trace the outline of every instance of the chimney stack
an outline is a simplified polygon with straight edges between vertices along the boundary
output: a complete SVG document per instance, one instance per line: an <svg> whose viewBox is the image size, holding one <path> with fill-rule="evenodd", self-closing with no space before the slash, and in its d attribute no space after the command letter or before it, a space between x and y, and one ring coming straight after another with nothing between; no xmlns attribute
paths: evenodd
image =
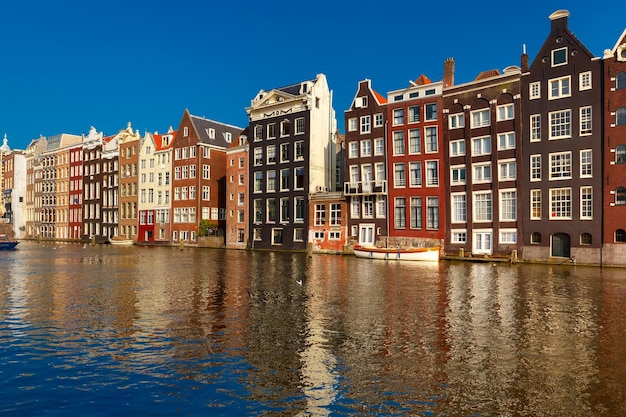
<svg viewBox="0 0 626 417"><path fill-rule="evenodd" d="M455 64L454 60L451 56L444 61L444 66L443 87L445 88L454 86L454 78Z"/></svg>
<svg viewBox="0 0 626 417"><path fill-rule="evenodd" d="M526 52L526 46L524 43L523 47L523 51L521 57L521 72L523 73L528 71L529 65L529 61L528 56Z"/></svg>

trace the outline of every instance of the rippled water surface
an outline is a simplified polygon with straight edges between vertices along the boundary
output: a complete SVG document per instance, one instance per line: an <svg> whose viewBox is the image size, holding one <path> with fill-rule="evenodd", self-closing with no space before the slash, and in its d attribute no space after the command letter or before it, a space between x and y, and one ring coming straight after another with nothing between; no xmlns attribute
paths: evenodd
<svg viewBox="0 0 626 417"><path fill-rule="evenodd" d="M626 270L571 267L453 263L431 265L364 260L352 257L196 249L66 245L23 242L15 252L0 252L0 414L15 416L108 416L112 415L251 416L626 416Z"/></svg>

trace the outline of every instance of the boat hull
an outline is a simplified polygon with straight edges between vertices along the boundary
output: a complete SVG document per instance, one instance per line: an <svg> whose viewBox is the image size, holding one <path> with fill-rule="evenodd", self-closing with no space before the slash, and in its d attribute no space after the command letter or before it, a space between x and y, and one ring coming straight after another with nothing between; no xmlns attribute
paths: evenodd
<svg viewBox="0 0 626 417"><path fill-rule="evenodd" d="M0 250L14 250L16 246L17 246L19 242L15 241L9 241L5 242L0 242Z"/></svg>
<svg viewBox="0 0 626 417"><path fill-rule="evenodd" d="M388 260L413 261L438 262L440 257L440 251L439 247L418 248L382 248L372 247L354 246L354 252L355 256L361 258Z"/></svg>
<svg viewBox="0 0 626 417"><path fill-rule="evenodd" d="M130 246L134 244L134 241L129 239L110 239L109 242L110 244L120 246Z"/></svg>

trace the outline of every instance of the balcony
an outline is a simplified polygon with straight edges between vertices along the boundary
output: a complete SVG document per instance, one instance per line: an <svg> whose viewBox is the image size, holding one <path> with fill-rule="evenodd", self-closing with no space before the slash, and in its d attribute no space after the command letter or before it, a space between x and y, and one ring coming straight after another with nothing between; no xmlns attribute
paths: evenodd
<svg viewBox="0 0 626 417"><path fill-rule="evenodd" d="M344 183L344 195L366 195L387 194L387 180L377 180L375 181L369 181L347 182Z"/></svg>

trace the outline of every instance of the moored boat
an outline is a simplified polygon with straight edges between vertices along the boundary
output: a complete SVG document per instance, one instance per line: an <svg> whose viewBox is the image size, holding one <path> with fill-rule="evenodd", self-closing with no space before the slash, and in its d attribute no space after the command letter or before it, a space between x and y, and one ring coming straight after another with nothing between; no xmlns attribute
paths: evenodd
<svg viewBox="0 0 626 417"><path fill-rule="evenodd" d="M109 239L109 243L113 245L126 246L130 246L134 244L133 240L124 238L119 236L114 237Z"/></svg>
<svg viewBox="0 0 626 417"><path fill-rule="evenodd" d="M14 250L16 246L17 246L19 242L18 241L13 239L9 239L9 236L6 234L0 234L0 250Z"/></svg>
<svg viewBox="0 0 626 417"><path fill-rule="evenodd" d="M382 248L370 246L364 246L354 245L354 253L356 257L363 258L387 260L425 261L438 262L440 257L440 246L428 247L391 248Z"/></svg>

